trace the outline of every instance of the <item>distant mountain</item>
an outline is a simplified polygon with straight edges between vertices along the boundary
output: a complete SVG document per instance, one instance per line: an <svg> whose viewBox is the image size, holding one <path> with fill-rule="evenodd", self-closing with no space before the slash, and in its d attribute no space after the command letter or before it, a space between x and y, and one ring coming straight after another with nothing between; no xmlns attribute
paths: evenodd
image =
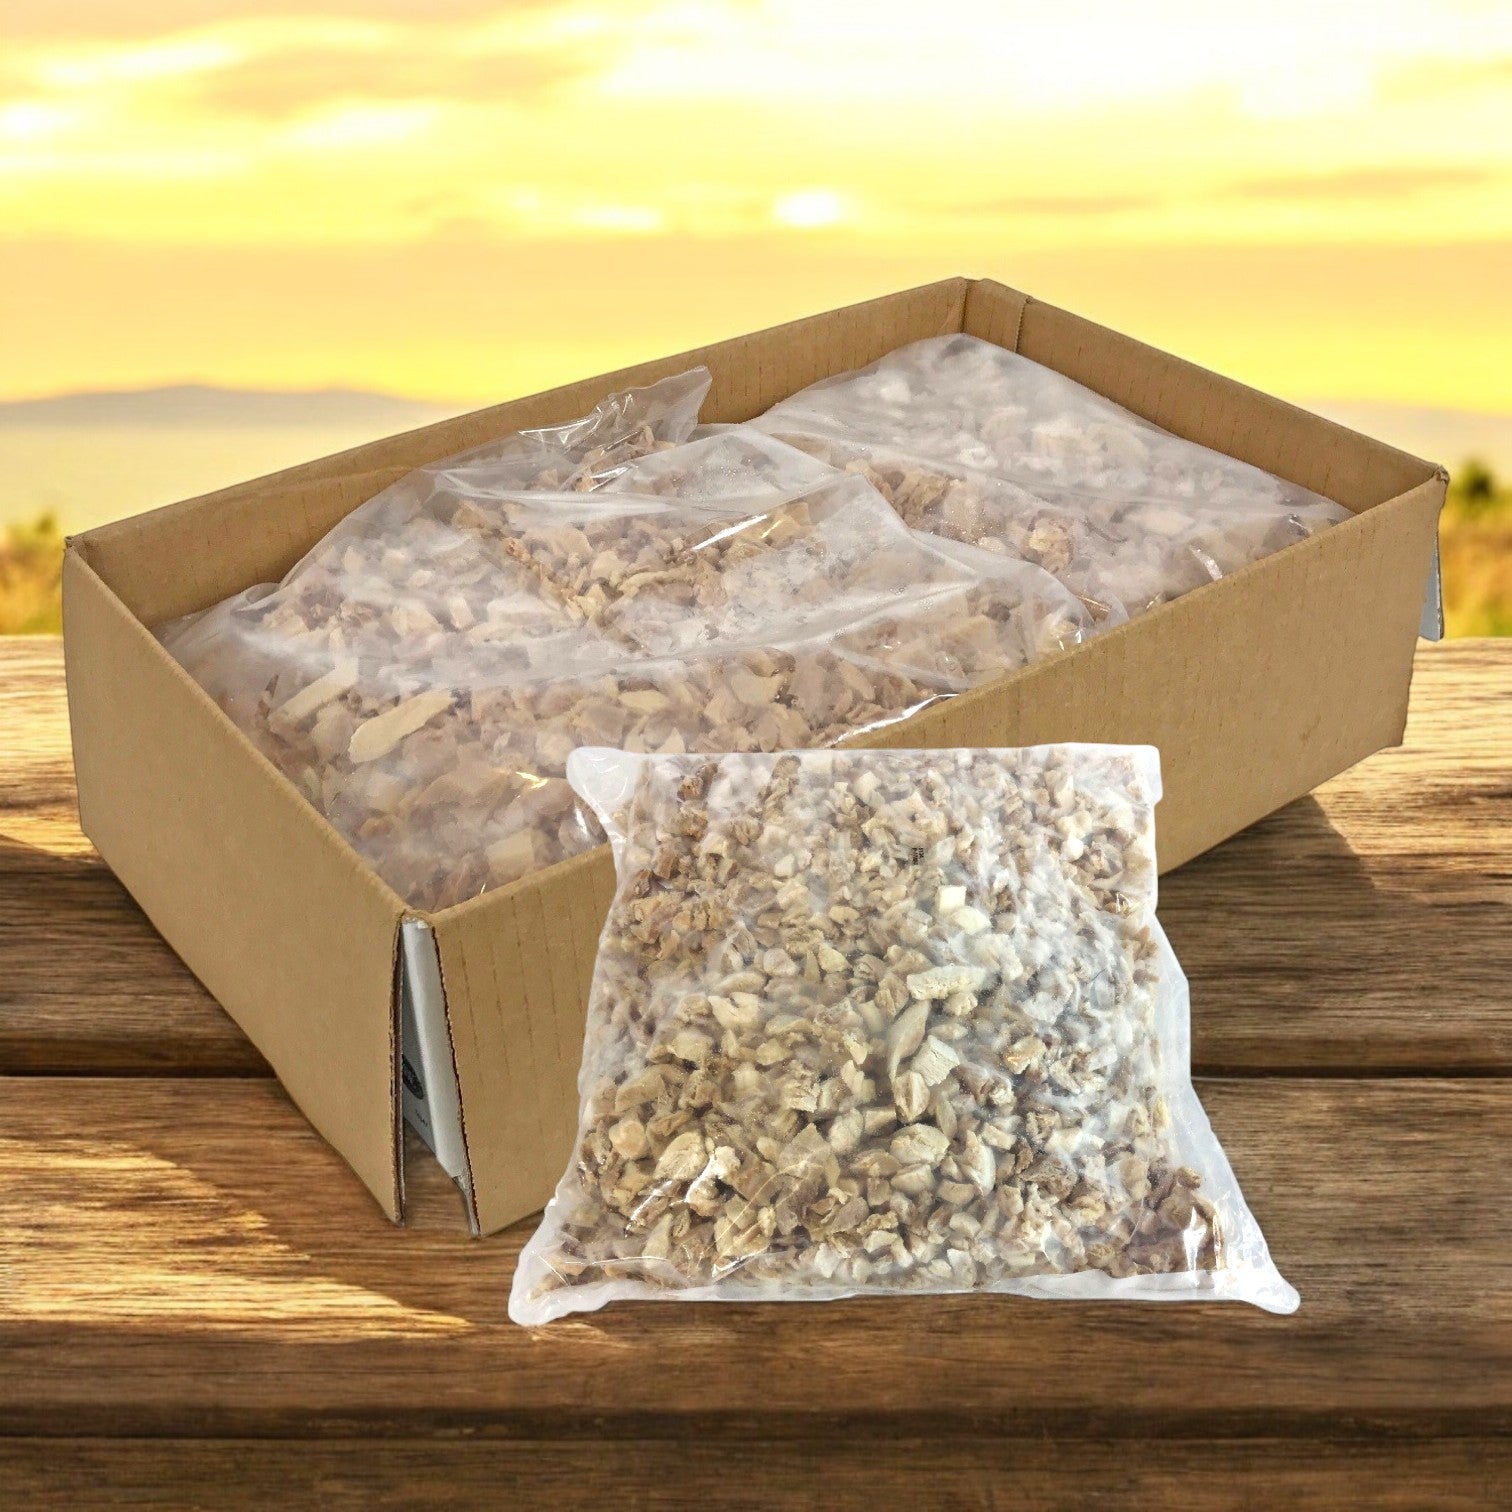
<svg viewBox="0 0 1512 1512"><path fill-rule="evenodd" d="M0 401L0 427L93 426L134 427L300 428L351 429L354 435L383 435L460 413L470 406L432 403L383 393L337 388L300 392L231 388L206 385L180 385L131 391L74 393L39 399ZM1362 401L1322 399L1303 402L1307 407L1410 452L1455 468L1471 456L1484 461L1500 476L1512 478L1512 414Z"/></svg>
<svg viewBox="0 0 1512 1512"><path fill-rule="evenodd" d="M1472 457L1485 463L1500 477L1512 480L1512 414L1485 412L1364 401L1320 400L1303 401L1304 405L1343 424L1426 459L1442 463L1452 471Z"/></svg>
<svg viewBox="0 0 1512 1512"><path fill-rule="evenodd" d="M374 435L414 426L463 411L466 406L434 404L387 394L335 388L300 392L229 388L206 385L181 385L130 391L75 393L35 399L0 401L0 425L112 426L281 427L313 426L370 428Z"/></svg>

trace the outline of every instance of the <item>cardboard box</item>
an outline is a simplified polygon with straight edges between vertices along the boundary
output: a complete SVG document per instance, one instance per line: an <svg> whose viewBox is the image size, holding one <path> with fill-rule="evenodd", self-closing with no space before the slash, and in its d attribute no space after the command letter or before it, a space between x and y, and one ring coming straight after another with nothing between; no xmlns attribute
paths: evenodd
<svg viewBox="0 0 1512 1512"><path fill-rule="evenodd" d="M914 339L963 329L1048 364L1173 432L1243 459L1346 504L1357 517L1058 656L927 710L858 743L888 746L1011 746L1060 740L1149 742L1162 751L1165 797L1158 814L1161 867L1174 867L1400 736L1446 478L1444 470L992 282L953 278L476 412L90 532L69 542L63 577L68 691L83 829L169 942L256 1043L315 1127L344 1155L393 1220L404 1214L401 1120L404 1106L462 1185L474 1229L491 1232L541 1207L564 1167L575 1132L577 1074L586 991L614 877L605 848L430 916L405 906L159 646L148 627L282 575L346 513L413 467L521 428L559 422L588 410L604 393L706 363L714 378L705 419L742 421L815 379L863 365Z"/></svg>

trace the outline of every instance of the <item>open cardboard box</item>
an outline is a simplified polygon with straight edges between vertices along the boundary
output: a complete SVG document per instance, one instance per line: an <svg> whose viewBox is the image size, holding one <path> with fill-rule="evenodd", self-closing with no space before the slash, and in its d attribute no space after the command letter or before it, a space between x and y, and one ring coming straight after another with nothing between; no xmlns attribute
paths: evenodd
<svg viewBox="0 0 1512 1512"><path fill-rule="evenodd" d="M799 388L923 337L963 330L1016 350L1085 384L1159 425L1343 502L1356 517L1084 644L856 741L873 746L1011 746L1063 740L1153 743L1162 753L1159 860L1169 870L1402 735L1419 617L1430 632L1437 608L1436 523L1448 480L1442 469L992 282L956 277L469 414L96 530L70 540L63 571L68 692L83 829L161 932L265 1055L295 1101L397 1221L404 1212L402 1119L406 1111L461 1186L474 1230L492 1232L543 1205L571 1151L585 999L614 876L606 847L430 916L405 906L162 649L148 628L285 573L337 520L411 468L524 427L555 424L586 411L606 393L705 363L714 375L704 420L746 420Z"/></svg>

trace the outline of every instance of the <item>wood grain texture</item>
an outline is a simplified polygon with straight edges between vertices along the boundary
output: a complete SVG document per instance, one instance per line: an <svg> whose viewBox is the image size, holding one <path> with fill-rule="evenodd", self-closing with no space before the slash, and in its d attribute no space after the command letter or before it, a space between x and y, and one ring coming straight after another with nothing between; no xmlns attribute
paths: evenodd
<svg viewBox="0 0 1512 1512"><path fill-rule="evenodd" d="M1295 1067L1351 1072L1506 1072L1512 1065L1512 666L1512 642L1474 641L1420 646L1405 744L1377 755L1161 880L1160 914L1192 986L1194 1062L1212 1074L1282 1072Z"/></svg>
<svg viewBox="0 0 1512 1512"><path fill-rule="evenodd" d="M1512 643L1462 642L1421 648L1406 745L1377 756L1166 878L1160 911L1193 985L1193 1064L1216 1075L1310 1070L1487 1074L1512 1067L1512 971L1506 946L1512 919ZM42 638L0 642L0 914L9 925L0 982L0 1071L262 1073L262 1059L163 943L76 830L59 642Z"/></svg>
<svg viewBox="0 0 1512 1512"><path fill-rule="evenodd" d="M49 1507L734 1506L1267 1509L1481 1509L1512 1503L1512 1247L1506 1243L1512 1088L1512 644L1454 644L1422 650L1406 745L1376 757L1163 880L1162 916L1193 983L1195 1057L1203 1098L1282 1270L1303 1294L1300 1313L1280 1320L1237 1305L1143 1307L955 1297L801 1307L624 1306L531 1332L506 1322L507 1290L528 1223L484 1243L465 1237L457 1192L411 1141L412 1228L394 1231L344 1164L298 1115L239 1032L164 945L77 831L58 643L0 640L0 1366L0 1502Z"/></svg>
<svg viewBox="0 0 1512 1512"><path fill-rule="evenodd" d="M637 1438L662 1434L805 1439L1060 1435L1105 1439L1353 1436L1376 1441L1504 1434L1512 1424L1512 1255L1504 1236L1511 1195L1512 1084L1496 1080L1250 1080L1201 1083L1203 1098L1280 1267L1303 1295L1299 1313L1280 1319L1242 1305L1061 1304L995 1297L860 1300L810 1307L630 1304L532 1331L508 1324L505 1307L516 1256L531 1223L481 1243L461 1234L456 1193L428 1160L412 1167L413 1229L391 1230L351 1174L267 1080L17 1078L0 1084L8 1115L0 1141L0 1422L10 1434L215 1436L347 1434Z"/></svg>
<svg viewBox="0 0 1512 1512"><path fill-rule="evenodd" d="M811 1445L779 1440L481 1441L461 1435L439 1440L292 1442L285 1440L0 1440L0 1478L21 1506L117 1506L177 1512L206 1508L441 1509L492 1506L664 1509L692 1506L750 1512L821 1506L829 1512L881 1512L903 1506L945 1512L971 1508L1032 1509L1039 1512L1332 1512L1355 1508L1378 1512L1486 1512L1512 1496L1512 1445L1480 1438L1389 1446L1341 1442L1301 1445L1286 1440L1122 1443L994 1438L964 1446L959 1440L905 1436L881 1442L831 1444L820 1459Z"/></svg>
<svg viewBox="0 0 1512 1512"><path fill-rule="evenodd" d="M79 831L70 755L61 643L54 637L0 639L0 920L4 920L0 968L0 1072L49 1071L269 1074L262 1057L160 937Z"/></svg>

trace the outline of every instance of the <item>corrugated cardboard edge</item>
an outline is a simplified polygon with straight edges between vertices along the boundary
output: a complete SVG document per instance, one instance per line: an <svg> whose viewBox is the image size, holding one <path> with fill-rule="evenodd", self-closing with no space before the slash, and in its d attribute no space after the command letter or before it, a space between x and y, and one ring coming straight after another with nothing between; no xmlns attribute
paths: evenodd
<svg viewBox="0 0 1512 1512"><path fill-rule="evenodd" d="M388 1202L364 1175L358 1173L379 1201L387 1217L395 1224L404 1224L407 1213L406 1166L404 1155L404 1124L402 1090L403 1035L400 996L400 981L404 968L401 934L402 920L396 921L393 936L393 967L390 980L390 1010L388 1016L389 1072L389 1167L388 1190L392 1195ZM327 1135L310 1112L291 1092L291 1097L316 1129L344 1156L346 1152Z"/></svg>
<svg viewBox="0 0 1512 1512"><path fill-rule="evenodd" d="M961 330L1011 351L1018 351L1024 311L1031 301L1029 295L992 280L976 279L970 281L963 307Z"/></svg>
<svg viewBox="0 0 1512 1512"><path fill-rule="evenodd" d="M246 1032L316 1129L344 1156L393 1220L403 1216L403 1183L399 1119L398 931L403 905L172 659L92 569L86 540L70 542L63 562L66 672L82 828L171 946Z"/></svg>

